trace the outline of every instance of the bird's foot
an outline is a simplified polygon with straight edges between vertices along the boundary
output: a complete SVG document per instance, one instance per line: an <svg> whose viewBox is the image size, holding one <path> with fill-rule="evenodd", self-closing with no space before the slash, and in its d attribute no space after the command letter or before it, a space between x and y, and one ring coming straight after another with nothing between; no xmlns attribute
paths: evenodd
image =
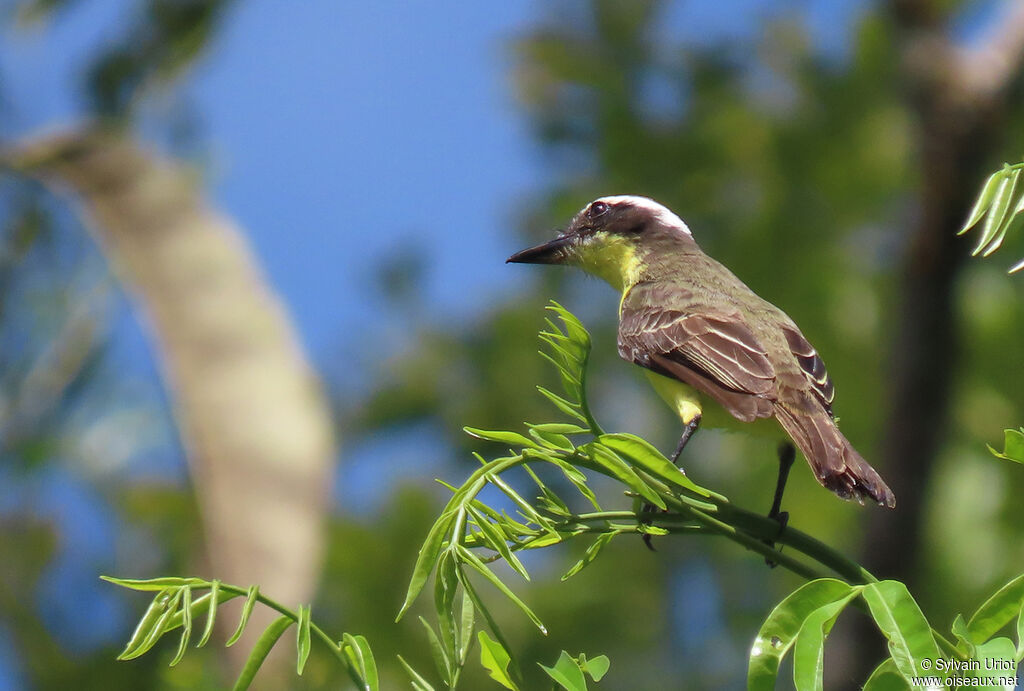
<svg viewBox="0 0 1024 691"><path fill-rule="evenodd" d="M773 538L763 540L764 544L774 549L776 540L780 538L788 523L789 513L781 510L781 504L790 469L795 459L795 449L791 443L783 441L778 450L779 468L776 487L771 508L768 513L768 518L777 521L780 527ZM766 564L773 569L778 564L770 558L766 558Z"/></svg>

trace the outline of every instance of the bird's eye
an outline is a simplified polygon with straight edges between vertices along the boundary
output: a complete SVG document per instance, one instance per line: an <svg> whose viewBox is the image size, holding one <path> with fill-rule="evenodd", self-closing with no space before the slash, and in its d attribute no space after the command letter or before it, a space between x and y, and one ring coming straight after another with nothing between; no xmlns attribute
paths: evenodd
<svg viewBox="0 0 1024 691"><path fill-rule="evenodd" d="M590 217L595 218L602 215L607 212L609 208L607 204L603 202L597 201L592 204L590 208L589 215Z"/></svg>

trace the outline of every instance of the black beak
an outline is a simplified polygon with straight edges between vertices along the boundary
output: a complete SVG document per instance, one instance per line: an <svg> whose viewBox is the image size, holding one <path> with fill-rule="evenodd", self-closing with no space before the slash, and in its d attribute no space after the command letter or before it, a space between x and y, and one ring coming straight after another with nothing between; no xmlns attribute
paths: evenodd
<svg viewBox="0 0 1024 691"><path fill-rule="evenodd" d="M523 250L507 258L506 263L556 264L564 264L568 257L568 250L575 238L572 234L565 234L543 244Z"/></svg>

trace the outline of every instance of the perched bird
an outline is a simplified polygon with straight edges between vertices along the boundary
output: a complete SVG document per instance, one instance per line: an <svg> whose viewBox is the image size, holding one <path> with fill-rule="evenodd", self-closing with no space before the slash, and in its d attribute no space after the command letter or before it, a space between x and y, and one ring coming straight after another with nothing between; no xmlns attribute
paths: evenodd
<svg viewBox="0 0 1024 691"><path fill-rule="evenodd" d="M608 282L622 293L619 310L618 351L621 357L644 368L655 390L675 411L686 426L673 460L677 458L706 413L704 402L713 400L739 421L749 423L774 417L806 458L820 484L845 499L869 500L891 508L896 504L892 491L838 429L832 410L834 388L820 356L785 312L759 297L723 265L706 255L698 246L686 224L672 211L651 199L638 196L607 196L592 202L577 214L567 229L554 240L512 255L507 262L574 265ZM772 513L777 514L788 465L780 451L780 481Z"/></svg>

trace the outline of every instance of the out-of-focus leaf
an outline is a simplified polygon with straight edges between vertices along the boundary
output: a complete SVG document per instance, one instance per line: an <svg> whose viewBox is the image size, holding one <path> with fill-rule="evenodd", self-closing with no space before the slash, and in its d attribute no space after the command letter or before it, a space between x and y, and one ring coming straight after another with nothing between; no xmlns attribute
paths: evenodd
<svg viewBox="0 0 1024 691"><path fill-rule="evenodd" d="M988 444L988 448L993 455L1000 458L1024 464L1024 428L1016 430L1014 429L1008 429L1004 430L1004 449L1000 452Z"/></svg>
<svg viewBox="0 0 1024 691"><path fill-rule="evenodd" d="M510 657L506 649L496 641L490 638L486 631L480 630L477 635L481 648L481 664L488 672L490 677L511 691L518 691L518 687L508 673Z"/></svg>
<svg viewBox="0 0 1024 691"><path fill-rule="evenodd" d="M1013 619L1019 615L1024 605L1024 573L1004 585L985 601L971 617L967 624L967 629L971 639L976 644L984 643Z"/></svg>
<svg viewBox="0 0 1024 691"><path fill-rule="evenodd" d="M889 649L899 671L906 677L936 675L938 670L930 670L921 664L924 659L935 660L941 656L930 627L919 607L902 582L888 580L863 586L862 594L878 627L889 642Z"/></svg>
<svg viewBox="0 0 1024 691"><path fill-rule="evenodd" d="M808 582L788 596L772 611L762 626L752 646L748 668L748 691L774 691L779 665L793 644L804 622L811 614L827 604L845 599L854 592L854 588L842 581L826 578Z"/></svg>
<svg viewBox="0 0 1024 691"><path fill-rule="evenodd" d="M281 616L270 624L261 635L254 646L233 687L233 691L244 691L249 688L256 674L269 653L284 632L289 628L293 621L289 616Z"/></svg>

